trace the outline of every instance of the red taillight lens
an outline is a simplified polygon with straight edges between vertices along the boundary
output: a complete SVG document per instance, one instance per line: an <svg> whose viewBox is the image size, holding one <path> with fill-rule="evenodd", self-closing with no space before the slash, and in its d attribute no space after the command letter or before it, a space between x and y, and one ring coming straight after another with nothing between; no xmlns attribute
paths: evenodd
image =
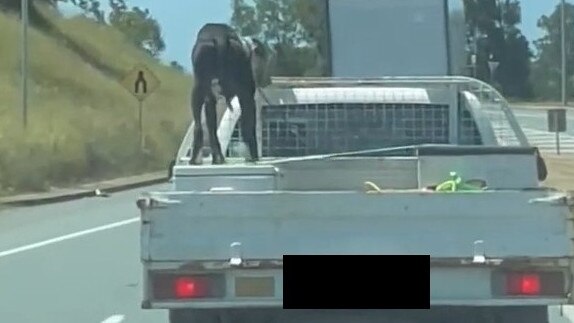
<svg viewBox="0 0 574 323"><path fill-rule="evenodd" d="M180 277L175 279L173 289L174 287L174 295L178 298L190 298L203 297L207 295L209 291L208 281L199 277Z"/></svg>
<svg viewBox="0 0 574 323"><path fill-rule="evenodd" d="M149 276L152 282L152 297L158 300L183 299L212 298L220 298L225 296L225 276L221 274L206 274L202 273L196 274L179 274L167 272L152 272Z"/></svg>
<svg viewBox="0 0 574 323"><path fill-rule="evenodd" d="M539 295L541 291L540 277L538 274L520 273L512 273L507 275L507 293L511 295Z"/></svg>
<svg viewBox="0 0 574 323"><path fill-rule="evenodd" d="M543 270L537 271L531 269L522 271L495 270L491 276L491 290L493 295L501 297L558 297L562 298L566 297L568 289L567 278L568 273L566 269L561 270L547 271Z"/></svg>

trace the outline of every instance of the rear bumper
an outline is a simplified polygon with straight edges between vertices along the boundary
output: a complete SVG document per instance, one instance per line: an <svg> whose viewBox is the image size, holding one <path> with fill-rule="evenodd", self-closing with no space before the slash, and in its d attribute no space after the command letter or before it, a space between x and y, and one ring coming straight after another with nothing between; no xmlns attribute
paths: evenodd
<svg viewBox="0 0 574 323"><path fill-rule="evenodd" d="M571 284L571 278L566 259L549 259L511 260L495 265L478 265L474 264L460 265L466 262L460 259L458 261L442 259L431 260L430 281L430 306L483 307L528 306L544 306L570 304L568 297ZM234 309L257 308L276 308L281 309L283 305L283 271L280 264L269 265L264 268L250 268L234 269L223 266L218 268L212 264L201 266L193 266L177 264L144 263L144 300L141 307L145 309ZM220 298L214 298L199 300L154 299L150 284L151 272L168 271L184 274L203 273L219 273L224 276L226 281L225 294ZM562 293L533 296L516 297L498 293L497 292L505 283L495 278L505 269L562 272L564 279ZM235 285L236 279L242 277L272 277L274 281L274 291L272 296L259 298L251 297L239 297L235 295Z"/></svg>
<svg viewBox="0 0 574 323"><path fill-rule="evenodd" d="M185 308L194 309L231 309L254 308L282 308L282 301L223 301L195 302L153 302L146 301L142 302L142 309L187 309Z"/></svg>
<svg viewBox="0 0 574 323"><path fill-rule="evenodd" d="M225 322L229 321L240 322L266 322L289 323L379 323L383 322L390 323L425 323L450 322L485 323L489 322L510 323L518 322L523 323L548 323L548 308L544 306L512 307L459 307L437 306L430 309L416 310L289 310L262 308L258 309L203 310L195 309L178 309L170 311L170 316L180 320L173 320L179 322L190 322L194 318L201 317L203 322Z"/></svg>
<svg viewBox="0 0 574 323"><path fill-rule="evenodd" d="M282 301L223 301L195 302L161 302L143 301L141 307L144 309L233 309L270 308L282 309ZM446 306L469 307L495 307L518 306L540 306L563 305L567 304L567 299L558 299L539 298L535 299L498 299L476 300L431 300L431 306Z"/></svg>

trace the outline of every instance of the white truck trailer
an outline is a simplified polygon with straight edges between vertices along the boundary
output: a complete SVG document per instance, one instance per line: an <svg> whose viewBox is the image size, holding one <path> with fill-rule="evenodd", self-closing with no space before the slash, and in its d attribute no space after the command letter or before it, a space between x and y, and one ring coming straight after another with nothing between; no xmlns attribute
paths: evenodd
<svg viewBox="0 0 574 323"><path fill-rule="evenodd" d="M547 322L547 305L572 304L573 230L569 194L540 186L542 163L530 146L503 97L480 99L485 89L497 94L496 90L479 81L464 77L390 77L386 78L278 78L258 99L258 134L263 160L256 164L246 164L240 155L234 115L227 111L218 132L228 155L228 165L211 166L208 155L203 166L188 166L192 126L184 139L173 171L172 190L146 193L137 203L141 211L141 256L144 278L143 309L169 309L171 322L496 322ZM286 254L341 254L345 255L430 254L430 309L403 311L367 310L344 311L312 310L291 311L282 309L282 256ZM482 181L488 187L480 193L421 193L447 178L452 170L467 178ZM267 282L257 295L244 296L246 282ZM366 194L365 181L375 183L385 194ZM188 288L197 282L203 289ZM234 113L241 113L236 100Z"/></svg>
<svg viewBox="0 0 574 323"><path fill-rule="evenodd" d="M228 157L228 165L211 166L207 155L204 166L188 166L193 124L181 144L173 169L172 190L146 193L137 203L141 211L141 257L144 279L142 308L169 310L171 323L260 322L421 322L546 323L548 305L572 304L573 242L574 235L569 194L540 186L545 176L545 165L528 142L503 97L488 84L458 75L466 74L465 29L462 0L325 0L329 40L329 67L331 78L273 78L273 85L259 93L257 134L262 161L254 165L243 163L244 151L236 124L241 112L236 100L233 112L226 110L217 132ZM430 254L430 310L321 310L301 311L283 310L283 254L341 254L345 255ZM449 177L451 171L486 184L487 189L479 193L424 191ZM385 194L367 194L364 182L372 182ZM251 285L258 285L258 295L244 293Z"/></svg>

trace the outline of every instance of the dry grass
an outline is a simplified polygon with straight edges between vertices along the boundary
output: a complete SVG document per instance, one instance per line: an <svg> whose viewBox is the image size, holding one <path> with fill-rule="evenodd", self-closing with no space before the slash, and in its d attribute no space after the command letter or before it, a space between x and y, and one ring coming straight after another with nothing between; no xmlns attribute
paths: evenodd
<svg viewBox="0 0 574 323"><path fill-rule="evenodd" d="M95 179L101 179L121 175L132 175L147 171L164 169L176 150L190 119L189 106L189 90L191 86L191 77L160 64L126 42L119 32L110 27L99 25L84 18L63 19L50 12L49 17L65 35L81 46L91 57L80 55L52 37L34 29L30 29L30 72L29 121L28 128L23 131L20 105L19 48L20 33L19 22L15 17L0 13L0 108L0 191L4 194L26 191L41 191L53 186L60 186ZM137 102L118 82L117 77L130 70L133 65L140 62L148 65L161 81L161 87L145 103L145 132L149 153L143 154L138 150ZM104 66L108 74L93 66Z"/></svg>
<svg viewBox="0 0 574 323"><path fill-rule="evenodd" d="M548 171L548 176L547 180L543 183L545 186L552 187L567 191L574 191L574 156L562 155L561 156L555 155L544 155L543 157L547 165Z"/></svg>
<svg viewBox="0 0 574 323"><path fill-rule="evenodd" d="M122 34L110 27L101 25L80 17L65 19L52 12L42 10L65 36L81 47L84 53L80 55L60 41L34 29L30 29L30 80L29 125L27 131L23 131L19 97L19 55L20 27L17 17L0 13L0 194L48 190L50 186L63 186L85 181L132 175L148 171L164 169L176 150L190 120L189 101L191 78L157 62L126 42ZM137 117L137 102L118 82L118 78L140 62L146 63L161 80L162 86L145 102L145 133L150 153L142 154L138 148ZM563 189L574 190L574 159L546 156L549 169L549 177L545 184Z"/></svg>

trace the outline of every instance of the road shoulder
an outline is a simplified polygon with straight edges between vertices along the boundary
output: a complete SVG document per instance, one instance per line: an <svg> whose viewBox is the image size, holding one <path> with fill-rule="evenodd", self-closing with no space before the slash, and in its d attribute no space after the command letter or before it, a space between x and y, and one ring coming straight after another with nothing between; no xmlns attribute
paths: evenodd
<svg viewBox="0 0 574 323"><path fill-rule="evenodd" d="M574 191L574 155L543 154L543 157L547 165L548 171L548 176L542 185L549 187L553 187L561 190L570 191Z"/></svg>
<svg viewBox="0 0 574 323"><path fill-rule="evenodd" d="M151 185L162 183L167 181L167 179L165 171L157 172L96 182L79 185L73 188L58 189L54 189L48 192L40 193L34 193L10 196L0 198L0 205L15 206L23 206L62 202L81 198L95 196L99 194L111 193Z"/></svg>

